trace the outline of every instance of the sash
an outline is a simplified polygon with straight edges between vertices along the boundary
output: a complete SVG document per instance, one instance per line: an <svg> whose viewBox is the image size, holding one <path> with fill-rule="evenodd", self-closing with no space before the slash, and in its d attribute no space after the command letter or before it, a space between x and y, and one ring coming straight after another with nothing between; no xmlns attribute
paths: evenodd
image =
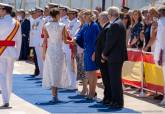
<svg viewBox="0 0 165 114"><path fill-rule="evenodd" d="M12 31L7 37L4 41L8 42L12 42L12 41L14 38L16 34L17 33L20 26L20 24L17 20L14 28ZM6 45L2 46L0 48L0 57L2 54L8 46Z"/></svg>

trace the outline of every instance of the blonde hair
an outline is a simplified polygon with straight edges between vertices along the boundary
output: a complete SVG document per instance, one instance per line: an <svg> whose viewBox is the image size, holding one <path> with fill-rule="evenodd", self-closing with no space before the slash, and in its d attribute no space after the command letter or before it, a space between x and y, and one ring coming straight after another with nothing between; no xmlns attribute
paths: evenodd
<svg viewBox="0 0 165 114"><path fill-rule="evenodd" d="M95 20L96 16L93 12L94 11L88 10L87 9L84 13L84 15L89 16L90 20L93 21Z"/></svg>
<svg viewBox="0 0 165 114"><path fill-rule="evenodd" d="M149 11L153 17L158 17L159 15L159 14L156 8L155 7L151 7L149 10Z"/></svg>

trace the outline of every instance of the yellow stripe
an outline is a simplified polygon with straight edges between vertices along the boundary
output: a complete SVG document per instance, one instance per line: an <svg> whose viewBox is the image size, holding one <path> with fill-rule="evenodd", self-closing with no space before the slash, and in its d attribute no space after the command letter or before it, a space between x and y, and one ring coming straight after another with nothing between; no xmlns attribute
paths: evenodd
<svg viewBox="0 0 165 114"><path fill-rule="evenodd" d="M17 21L16 20L16 24L13 30L6 39L6 41L12 41L18 30L20 26L19 22ZM0 56L1 56L3 52L4 52L7 47L8 46L4 46L0 47Z"/></svg>
<svg viewBox="0 0 165 114"><path fill-rule="evenodd" d="M148 63L144 62L144 67L145 79L146 83L154 84L155 85L164 86L164 84L163 73L162 68L159 67L155 64Z"/></svg>

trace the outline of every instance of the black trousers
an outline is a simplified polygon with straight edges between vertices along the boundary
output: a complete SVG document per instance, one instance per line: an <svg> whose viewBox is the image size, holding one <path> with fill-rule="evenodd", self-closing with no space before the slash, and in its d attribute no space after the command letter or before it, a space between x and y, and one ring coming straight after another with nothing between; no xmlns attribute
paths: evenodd
<svg viewBox="0 0 165 114"><path fill-rule="evenodd" d="M108 71L109 73L108 68L108 63L104 63L103 65L101 62L100 67L100 71L102 76L102 80L104 85L104 96L103 100L106 101L110 102L111 100L111 92L110 94L111 90L109 87L110 80L109 79L109 75Z"/></svg>
<svg viewBox="0 0 165 114"><path fill-rule="evenodd" d="M123 93L122 82L122 78L121 76L123 63L108 63L109 80L109 84L108 84L110 91L110 95L112 99L111 98L111 102L114 104L117 104L123 106L124 104Z"/></svg>
<svg viewBox="0 0 165 114"><path fill-rule="evenodd" d="M28 38L30 37L22 37L22 41L21 50L19 58L19 60L27 60L29 52L29 43Z"/></svg>
<svg viewBox="0 0 165 114"><path fill-rule="evenodd" d="M37 58L36 52L34 47L29 48L33 50L34 59L35 69L35 70L34 74L37 75L39 74L39 68Z"/></svg>

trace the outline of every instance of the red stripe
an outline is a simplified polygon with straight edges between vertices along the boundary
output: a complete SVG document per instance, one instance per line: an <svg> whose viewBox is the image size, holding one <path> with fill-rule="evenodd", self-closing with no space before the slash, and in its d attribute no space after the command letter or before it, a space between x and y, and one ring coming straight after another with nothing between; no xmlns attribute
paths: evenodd
<svg viewBox="0 0 165 114"><path fill-rule="evenodd" d="M138 62L143 60L142 55L142 53L138 51L128 51L128 60L131 61Z"/></svg>
<svg viewBox="0 0 165 114"><path fill-rule="evenodd" d="M164 88L163 86L162 86L149 83L146 83L145 85L145 89L146 88L153 91L163 93L164 91L163 92Z"/></svg>
<svg viewBox="0 0 165 114"><path fill-rule="evenodd" d="M15 41L7 41L3 40L5 41L1 40L0 41L0 46L15 46Z"/></svg>
<svg viewBox="0 0 165 114"><path fill-rule="evenodd" d="M127 85L130 85L134 87L141 88L141 82L139 81L132 81L124 79L122 79L123 83Z"/></svg>
<svg viewBox="0 0 165 114"><path fill-rule="evenodd" d="M154 58L152 54L144 54L143 57L143 61L149 63L155 64Z"/></svg>

